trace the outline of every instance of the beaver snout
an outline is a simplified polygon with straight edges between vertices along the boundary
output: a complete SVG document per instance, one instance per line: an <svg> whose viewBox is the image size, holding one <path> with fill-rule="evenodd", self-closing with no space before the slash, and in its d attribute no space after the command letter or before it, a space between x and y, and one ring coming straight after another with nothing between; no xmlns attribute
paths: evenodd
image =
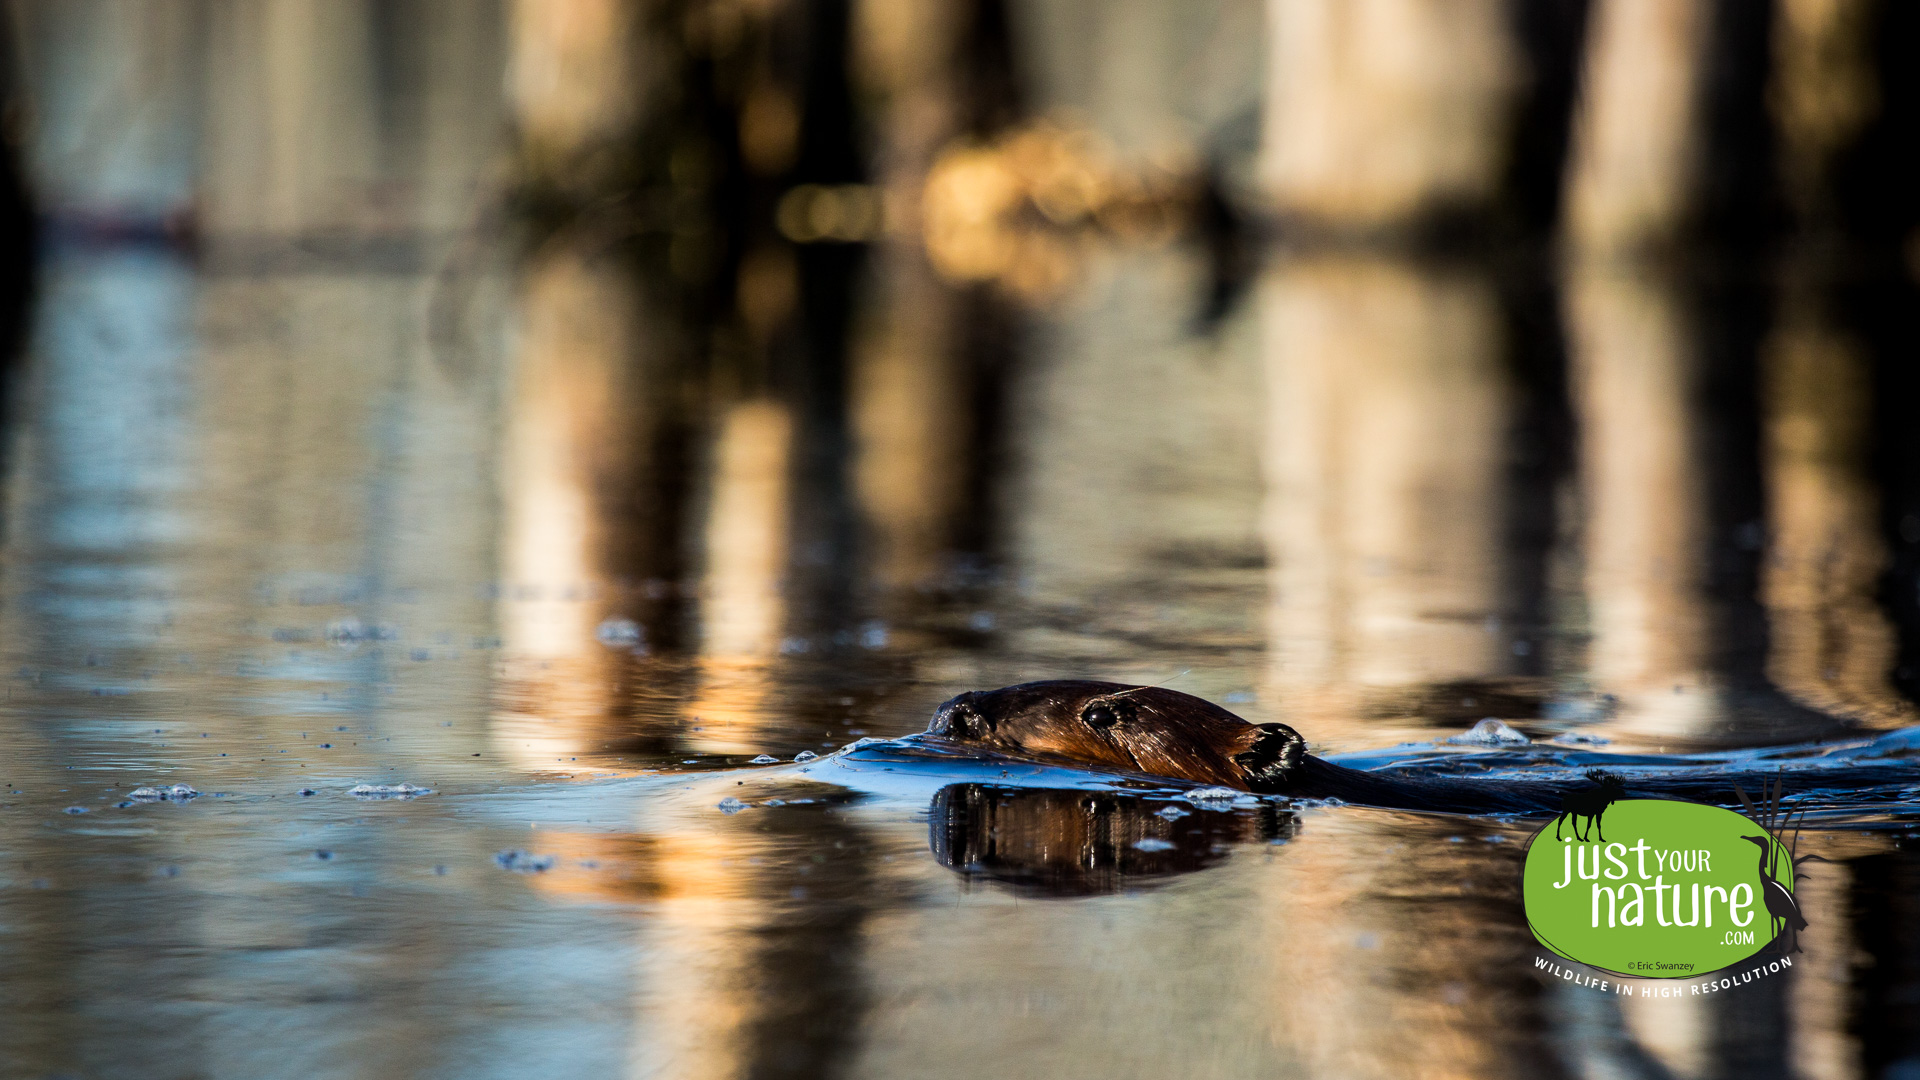
<svg viewBox="0 0 1920 1080"><path fill-rule="evenodd" d="M954 740L981 740L991 735L995 727L995 721L978 707L977 701L980 696L978 692L967 692L950 699L937 708L926 730L930 734L941 735Z"/></svg>

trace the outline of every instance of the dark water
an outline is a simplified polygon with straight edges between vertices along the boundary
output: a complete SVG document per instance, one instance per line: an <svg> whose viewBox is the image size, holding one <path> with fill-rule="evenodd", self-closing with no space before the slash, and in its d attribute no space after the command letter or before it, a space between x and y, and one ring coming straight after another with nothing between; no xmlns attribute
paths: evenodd
<svg viewBox="0 0 1920 1080"><path fill-rule="evenodd" d="M73 197L53 211L9 435L0 606L0 1075L30 1077L663 1076L1907 1076L1920 1069L1920 787L1901 779L1911 724L1915 525L1892 390L1904 270L1799 293L1768 276L1436 260L1370 252L1280 250L1210 319L1217 251L1166 236L1086 245L1066 279L1020 298L941 280L907 240L808 248L766 271L771 308L797 305L803 321L716 329L661 298L647 260L586 230L529 238L500 223L500 26L446 12L428 37L465 43L397 82L356 81L353 54L284 77L209 65L203 87L90 78L145 31L95 23L89 49L40 56L38 169ZM935 704L961 690L1063 675L1173 684L1359 762L1562 776L1617 754L1641 769L1847 762L1896 777L1807 799L1804 952L1789 975L1702 1000L1616 999L1538 976L1518 891L1527 824L1255 800L1196 807L1168 788L1064 770L931 758L887 741L921 731ZM1431 746L1489 716L1533 738L1525 750Z"/></svg>

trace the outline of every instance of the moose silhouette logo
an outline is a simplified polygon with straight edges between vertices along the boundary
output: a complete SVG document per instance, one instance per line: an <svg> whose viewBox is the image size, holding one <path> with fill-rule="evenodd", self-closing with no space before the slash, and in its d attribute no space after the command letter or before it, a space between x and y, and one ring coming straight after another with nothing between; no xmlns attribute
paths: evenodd
<svg viewBox="0 0 1920 1080"><path fill-rule="evenodd" d="M1579 831L1580 820L1585 818L1591 830L1598 830L1607 807L1625 797L1626 793L1623 781L1617 776L1597 769L1587 771L1586 776L1596 786L1566 793L1562 800L1562 812L1555 820L1555 840L1561 839L1560 831L1562 823L1571 820L1577 839L1584 842L1589 838ZM1602 831L1598 838L1603 844L1606 840Z"/></svg>

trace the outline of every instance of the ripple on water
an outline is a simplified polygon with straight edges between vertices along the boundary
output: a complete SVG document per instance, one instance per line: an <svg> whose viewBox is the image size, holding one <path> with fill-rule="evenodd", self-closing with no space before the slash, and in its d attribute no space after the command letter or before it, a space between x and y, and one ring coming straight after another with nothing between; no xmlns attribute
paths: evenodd
<svg viewBox="0 0 1920 1080"><path fill-rule="evenodd" d="M500 868L523 874L538 874L553 869L558 857L550 854L536 855L522 849L506 849L495 854L494 861Z"/></svg>
<svg viewBox="0 0 1920 1080"><path fill-rule="evenodd" d="M1497 718L1487 717L1482 719L1466 732L1449 737L1444 742L1455 745L1511 747L1531 745L1531 741L1528 737Z"/></svg>
<svg viewBox="0 0 1920 1080"><path fill-rule="evenodd" d="M347 794L364 801L399 800L409 800L433 793L433 789L406 783L391 785L379 785L363 783L349 788Z"/></svg>
<svg viewBox="0 0 1920 1080"><path fill-rule="evenodd" d="M201 792L184 783L177 783L172 785L159 788L144 786L129 792L129 799L141 802L175 801L184 802L200 796Z"/></svg>

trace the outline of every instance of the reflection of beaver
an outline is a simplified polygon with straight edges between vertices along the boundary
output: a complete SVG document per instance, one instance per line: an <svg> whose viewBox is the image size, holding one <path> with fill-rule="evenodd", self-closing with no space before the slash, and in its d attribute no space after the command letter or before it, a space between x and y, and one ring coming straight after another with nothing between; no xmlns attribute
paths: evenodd
<svg viewBox="0 0 1920 1080"><path fill-rule="evenodd" d="M1378 807L1457 813L1560 813L1568 787L1564 784L1516 780L1469 780L1456 777L1352 770L1309 755L1301 735L1281 723L1252 724L1205 700L1170 689L1088 681L1063 680L1027 683L992 691L964 693L939 706L926 733L987 750L1132 771L1297 798L1331 798ZM1629 782L1644 797L1683 798L1725 804L1735 784L1752 778L1730 770L1699 776L1638 776ZM1897 779L1888 769L1824 768L1817 775L1822 787L1861 790ZM1777 765L1755 772L1771 778Z"/></svg>
<svg viewBox="0 0 1920 1080"><path fill-rule="evenodd" d="M1233 845L1291 836L1297 826L1292 815L1267 804L1252 811L1189 810L1181 804L1124 793L999 787L968 783L945 787L936 794L929 811L931 847L938 862L971 878L986 878L1038 896L1085 896L1145 885L1206 867L1224 858Z"/></svg>

